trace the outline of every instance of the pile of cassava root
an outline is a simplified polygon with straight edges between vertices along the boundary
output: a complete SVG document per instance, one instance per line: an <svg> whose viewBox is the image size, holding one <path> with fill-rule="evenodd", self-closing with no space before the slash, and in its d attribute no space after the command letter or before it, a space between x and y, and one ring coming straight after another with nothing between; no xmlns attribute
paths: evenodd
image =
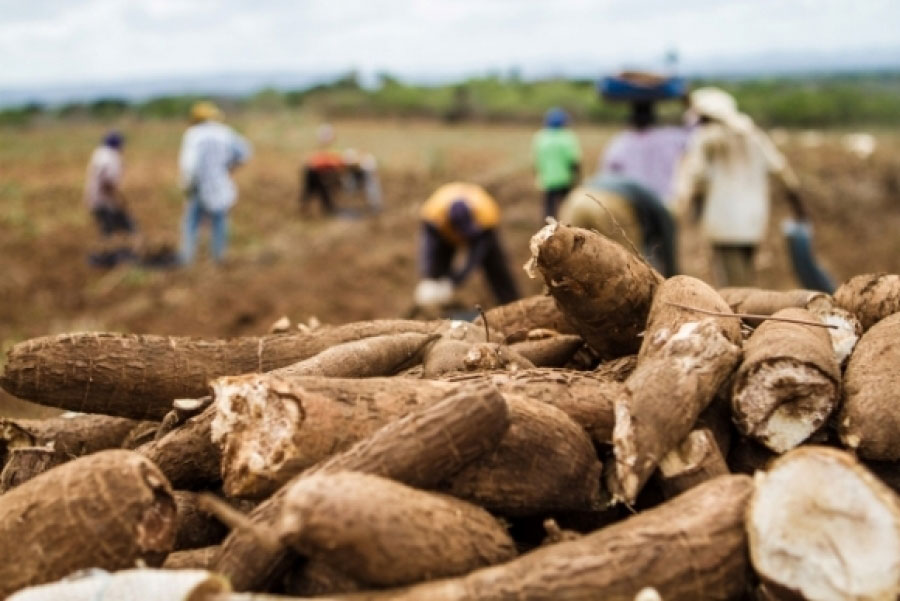
<svg viewBox="0 0 900 601"><path fill-rule="evenodd" d="M645 262L596 232L550 224L533 237L529 274L543 279L549 293L490 310L475 322L381 320L224 341L109 334L72 334L25 341L10 349L0 386L16 397L70 411L50 420L0 419L0 599L227 601L297 598L463 601L488 600L896 600L900 590L900 401L900 275L855 276L832 296L810 291L718 290L686 275L665 280Z"/></svg>

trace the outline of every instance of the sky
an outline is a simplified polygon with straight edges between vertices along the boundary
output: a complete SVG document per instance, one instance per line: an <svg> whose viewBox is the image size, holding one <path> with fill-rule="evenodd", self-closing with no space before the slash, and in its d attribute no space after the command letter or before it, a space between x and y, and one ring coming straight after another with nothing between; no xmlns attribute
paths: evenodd
<svg viewBox="0 0 900 601"><path fill-rule="evenodd" d="M724 64L740 65L743 59L798 53L822 55L824 61L856 56L866 59L884 50L900 57L900 0L883 0L0 0L0 87L92 83L163 77L185 77L214 73L291 72L314 74L355 70L370 74L382 71L421 78L440 78L516 68L528 76L555 72L584 73L603 68L632 66L658 67L666 50L677 49L683 67Z"/></svg>

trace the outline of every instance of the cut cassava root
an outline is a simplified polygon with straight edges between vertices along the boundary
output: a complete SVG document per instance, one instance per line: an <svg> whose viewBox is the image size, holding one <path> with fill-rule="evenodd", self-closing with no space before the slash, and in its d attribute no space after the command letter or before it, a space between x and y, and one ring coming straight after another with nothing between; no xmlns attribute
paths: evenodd
<svg viewBox="0 0 900 601"><path fill-rule="evenodd" d="M0 557L0 598L23 587L53 581L80 569L96 567L113 570L131 567L137 559L157 566L172 547L175 537L176 510L169 484L154 465L136 452L122 450L106 450L74 460L43 473L0 497Z"/></svg>
<svg viewBox="0 0 900 601"><path fill-rule="evenodd" d="M767 321L760 325L744 345L744 358L734 380L732 400L735 422L742 433L755 439L778 453L783 453L798 445L820 428L837 405L839 398L840 369L827 333L823 329L789 322ZM804 309L783 309L773 316L801 320L815 320L814 316Z"/></svg>
<svg viewBox="0 0 900 601"><path fill-rule="evenodd" d="M860 321L864 330L868 330L879 321L900 310L900 275L883 273L858 275L845 282L835 291L834 298L838 305L856 315Z"/></svg>
<svg viewBox="0 0 900 601"><path fill-rule="evenodd" d="M792 451L775 461L766 473L759 472L747 516L751 562L760 578L763 598L775 601L802 599L812 601L838 601L848 599L896 599L900 593L900 505L896 496L848 454L827 447L806 446Z"/></svg>
<svg viewBox="0 0 900 601"><path fill-rule="evenodd" d="M509 427L509 412L506 401L495 389L483 386L463 387L455 394L429 407L418 410L388 424L347 450L330 458L305 474L296 475L291 484L311 473L324 473L350 470L378 475L420 488L433 488L497 445ZM227 576L237 590L262 590L291 566L292 556L286 548L262 549L251 531L235 530L226 538L215 564L216 571ZM256 526L271 529L280 517L287 485L250 512L249 519Z"/></svg>

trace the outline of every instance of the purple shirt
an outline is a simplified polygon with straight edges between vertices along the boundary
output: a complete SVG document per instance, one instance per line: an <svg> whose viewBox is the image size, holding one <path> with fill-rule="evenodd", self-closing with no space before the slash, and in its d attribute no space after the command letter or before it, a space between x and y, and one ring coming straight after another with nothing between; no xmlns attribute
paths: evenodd
<svg viewBox="0 0 900 601"><path fill-rule="evenodd" d="M688 128L670 126L650 128L642 131L634 130L627 130L614 137L601 160L600 169L601 173L611 173L634 180L655 192L665 205L669 205L673 197L673 180L677 165L685 149L690 133Z"/></svg>

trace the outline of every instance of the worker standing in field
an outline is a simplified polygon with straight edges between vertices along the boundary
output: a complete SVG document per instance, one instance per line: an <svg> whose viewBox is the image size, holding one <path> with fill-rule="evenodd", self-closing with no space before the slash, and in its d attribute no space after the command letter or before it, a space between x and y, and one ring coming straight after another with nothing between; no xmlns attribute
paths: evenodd
<svg viewBox="0 0 900 601"><path fill-rule="evenodd" d="M182 139L179 161L182 185L187 195L187 203L182 225L181 264L189 264L193 261L196 245L197 231L202 220L206 219L210 221L212 232L211 248L214 260L219 264L223 261L227 243L228 229L228 213L237 200L237 189L230 175L235 168L248 160L251 153L249 143L231 128L220 122L223 114L212 102L202 101L192 107L190 115L191 124Z"/></svg>
<svg viewBox="0 0 900 601"><path fill-rule="evenodd" d="M134 222L129 213L120 188L123 172L122 150L125 139L119 131L110 131L104 137L101 144L92 153L87 170L84 199L104 240L104 248L99 252L90 254L90 263L99 266L110 267L120 262L134 258L131 239L136 230Z"/></svg>
<svg viewBox="0 0 900 601"><path fill-rule="evenodd" d="M785 186L790 207L798 221L806 222L806 212L799 194L799 183L784 157L765 133L758 129L750 118L739 111L733 97L719 88L706 87L691 92L689 112L696 117L698 124L689 142L685 156L680 166L675 186L676 209L679 215L700 219L704 233L712 245L717 278L720 286L752 286L755 281L754 257L767 229L770 205L768 179L770 172L778 177Z"/></svg>
<svg viewBox="0 0 900 601"><path fill-rule="evenodd" d="M533 156L538 182L544 194L544 218L556 217L559 205L577 182L580 175L581 149L575 133L568 127L568 115L560 108L551 108L545 115L544 127L533 138Z"/></svg>
<svg viewBox="0 0 900 601"><path fill-rule="evenodd" d="M495 200L481 187L470 183L455 182L442 186L430 196L421 209L422 228L420 261L423 280L417 289L416 302L421 305L448 303L454 288L459 287L477 267L482 268L494 295L501 305L520 298L516 284L510 272L497 232L500 220L500 210ZM461 267L455 270L453 264L457 251L466 248L467 254ZM442 291L435 296L428 292L435 290Z"/></svg>

